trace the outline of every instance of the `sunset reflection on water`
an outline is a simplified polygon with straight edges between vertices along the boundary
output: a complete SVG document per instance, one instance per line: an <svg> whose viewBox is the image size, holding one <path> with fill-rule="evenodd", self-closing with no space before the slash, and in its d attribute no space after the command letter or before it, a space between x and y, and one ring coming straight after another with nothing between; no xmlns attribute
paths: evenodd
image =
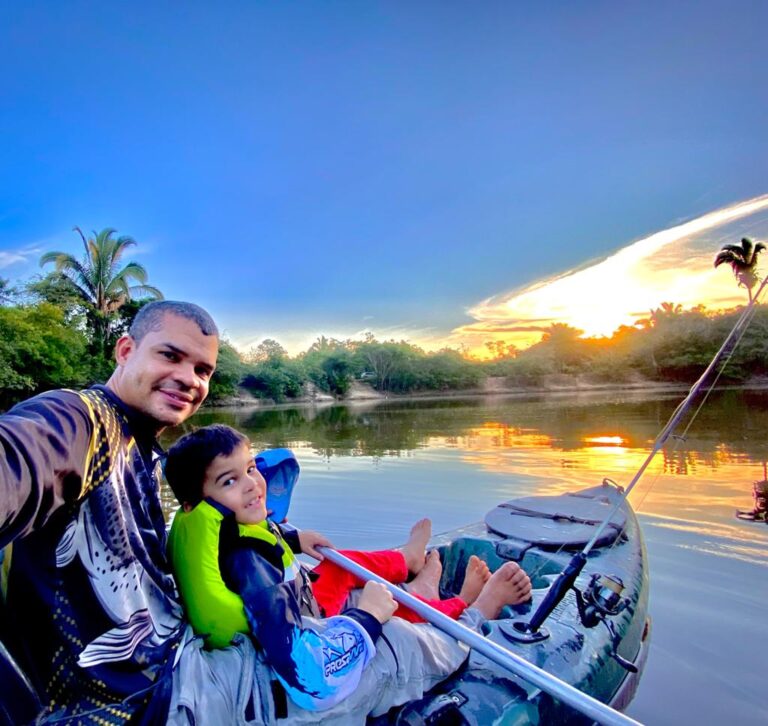
<svg viewBox="0 0 768 726"><path fill-rule="evenodd" d="M557 439L540 431L519 428L497 421L487 421L481 426L468 428L461 436L430 436L423 442L426 449L452 448L461 449L463 462L487 471L512 477L529 476L538 479L540 494L561 493L600 483L606 477L625 488L649 456L654 441L648 440L643 448L627 446L627 436L600 431L580 437L580 447L563 447ZM762 466L740 451L734 450L725 443L706 451L695 450L696 440L682 442L672 439L654 458L629 497L638 513L660 519L659 526L670 526L673 521L686 531L712 535L713 524L720 521L718 535L754 537L732 518L736 508L749 508L751 504L751 483L762 476Z"/></svg>
<svg viewBox="0 0 768 726"><path fill-rule="evenodd" d="M195 417L198 425L221 420L247 432L256 447L285 446L300 450L306 477L323 460L327 469L353 471L365 479L371 463L378 468L393 457L412 459L412 475L445 479L458 469L477 480L476 486L514 497L516 488L524 492L559 493L600 483L606 477L626 488L646 460L656 437L683 394L648 395L629 393L604 395L495 400L367 403L356 406L255 411L206 412ZM726 392L712 396L685 440L673 436L655 456L629 498L640 515L666 521L677 520L704 533L714 522L739 529L742 525L734 520L735 510L751 507L751 482L763 478L763 463L768 457L765 433L768 428L768 395L764 392ZM450 507L449 491L443 489L440 505ZM450 495L460 500L461 491Z"/></svg>

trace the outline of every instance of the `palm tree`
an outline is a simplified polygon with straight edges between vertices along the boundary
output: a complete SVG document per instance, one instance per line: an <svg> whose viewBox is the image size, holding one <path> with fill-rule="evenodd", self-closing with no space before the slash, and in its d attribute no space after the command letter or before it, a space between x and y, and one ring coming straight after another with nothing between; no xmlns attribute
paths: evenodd
<svg viewBox="0 0 768 726"><path fill-rule="evenodd" d="M15 292L14 288L10 286L10 281L4 278L0 278L0 306L11 302L14 296Z"/></svg>
<svg viewBox="0 0 768 726"><path fill-rule="evenodd" d="M757 255L767 247L761 243L756 244L749 238L744 237L739 245L724 245L716 257L714 263L715 268L724 263L730 265L739 285L747 289L750 304L752 301L752 289L758 283L757 266Z"/></svg>
<svg viewBox="0 0 768 726"><path fill-rule="evenodd" d="M87 322L92 331L94 344L103 354L106 350L111 324L118 310L128 301L138 296L159 299L164 298L159 289L146 284L148 272L139 264L131 261L118 270L120 260L126 250L137 243L129 236L114 237L116 230L107 227L88 240L78 226L72 229L80 234L86 254L81 261L66 252L50 252L43 255L40 261L41 267L52 262L59 276L85 310Z"/></svg>

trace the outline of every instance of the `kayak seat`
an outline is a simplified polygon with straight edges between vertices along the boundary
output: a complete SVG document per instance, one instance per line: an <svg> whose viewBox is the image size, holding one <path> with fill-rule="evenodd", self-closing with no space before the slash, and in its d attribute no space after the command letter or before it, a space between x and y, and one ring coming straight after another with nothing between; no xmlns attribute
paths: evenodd
<svg viewBox="0 0 768 726"><path fill-rule="evenodd" d="M485 517L485 523L488 530L504 538L507 550L506 558L521 559L514 554L523 554L527 548L534 547L549 550L579 550L592 540L599 526L608 516L614 504L611 497L604 496L586 497L582 495L565 494L553 496L535 496L516 499L505 502L492 509ZM626 524L626 515L620 510L614 513L595 544L598 548L612 545L623 534Z"/></svg>

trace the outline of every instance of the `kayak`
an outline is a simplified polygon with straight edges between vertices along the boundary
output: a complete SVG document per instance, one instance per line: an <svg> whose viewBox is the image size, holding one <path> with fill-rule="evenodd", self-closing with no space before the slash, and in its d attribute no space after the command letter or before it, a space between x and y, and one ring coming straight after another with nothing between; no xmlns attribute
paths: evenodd
<svg viewBox="0 0 768 726"><path fill-rule="evenodd" d="M488 622L484 637L580 691L620 711L632 701L647 658L650 632L647 558L642 533L633 510L617 486L606 480L602 485L563 495L525 497L502 503L489 512L483 521L434 537L429 546L439 550L443 566L441 590L446 597L459 591L469 556L478 555L494 571L508 560L518 562L532 578L533 599L524 605L506 608L499 619ZM592 723L592 720L473 649L463 668L421 699L389 712L386 716L370 720L370 724L469 724ZM611 517L590 551L586 564L573 585L537 630L530 631L530 619L574 554L590 542L604 518Z"/></svg>
<svg viewBox="0 0 768 726"><path fill-rule="evenodd" d="M484 521L433 537L428 547L439 551L443 567L441 595L446 597L459 592L469 557L476 554L494 571L506 561L516 561L531 577L534 595L529 603L504 609L499 619L487 622L484 638L543 670L547 674L620 711L631 702L647 657L649 636L647 559L642 534L634 513L618 486L608 483L569 494L520 498L501 503L487 514ZM492 724L590 723L594 721L474 649L460 670L423 697L368 722L376 726L392 724L463 724L485 726ZM564 598L534 633L526 626L569 560L591 540L605 519L609 520L591 550L585 566ZM19 723L19 714L39 713L40 706L33 689L4 648L0 650L0 673L4 682L16 696L10 710L0 707L0 724ZM285 509L299 471L289 450L272 450L257 457L258 468L264 468L272 485L287 485Z"/></svg>

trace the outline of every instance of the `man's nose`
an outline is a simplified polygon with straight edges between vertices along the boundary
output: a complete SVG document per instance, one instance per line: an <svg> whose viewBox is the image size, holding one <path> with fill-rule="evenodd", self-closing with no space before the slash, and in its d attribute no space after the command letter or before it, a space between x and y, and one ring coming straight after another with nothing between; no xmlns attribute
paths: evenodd
<svg viewBox="0 0 768 726"><path fill-rule="evenodd" d="M192 364L188 365L181 365L176 368L176 377L177 381L187 388L196 388L200 385L200 380Z"/></svg>

